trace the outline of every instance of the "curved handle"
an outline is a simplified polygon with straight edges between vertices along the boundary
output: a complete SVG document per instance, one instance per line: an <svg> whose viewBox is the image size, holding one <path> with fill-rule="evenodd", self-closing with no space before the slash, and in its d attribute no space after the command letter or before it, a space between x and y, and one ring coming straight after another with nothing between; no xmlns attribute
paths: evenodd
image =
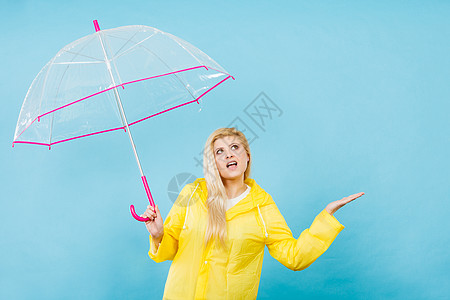
<svg viewBox="0 0 450 300"><path fill-rule="evenodd" d="M155 208L155 204L152 197L147 181L146 177L144 176L141 177L143 182L150 205L154 208ZM149 221L149 218L143 218L137 215L134 208L134 205L130 205L130 210L133 217L137 220L142 222Z"/></svg>
<svg viewBox="0 0 450 300"><path fill-rule="evenodd" d="M149 218L144 218L137 215L134 208L134 205L130 205L130 210L133 217L138 221L145 222L145 221L149 221Z"/></svg>

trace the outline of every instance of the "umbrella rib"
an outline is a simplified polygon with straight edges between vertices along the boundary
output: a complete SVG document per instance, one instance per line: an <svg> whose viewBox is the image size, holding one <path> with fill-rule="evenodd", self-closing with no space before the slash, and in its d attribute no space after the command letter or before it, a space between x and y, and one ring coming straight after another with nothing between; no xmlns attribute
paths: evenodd
<svg viewBox="0 0 450 300"><path fill-rule="evenodd" d="M141 45L139 46L143 47L146 50L152 54L166 66L169 71L174 72L161 58L152 51L146 47ZM172 74L177 78L180 83L187 91L191 96L194 100L195 98L195 97L192 93L183 82L177 75L176 73Z"/></svg>
<svg viewBox="0 0 450 300"><path fill-rule="evenodd" d="M16 140L34 121L39 118L38 117L40 112L41 106L42 97L40 97L39 104L39 108L37 114L38 116L33 119L33 121L29 122L30 119L28 119L28 124L18 135L17 132L18 128L21 117L24 110L24 107L31 92L39 77L42 72L43 75L43 71L46 69L47 74L43 77L45 78L49 72L50 64L53 59L52 59L40 70L37 77L35 77L30 87L29 88L25 97L25 100L22 105L20 113L18 122L16 126L15 138L13 139ZM48 67L47 69L45 68Z"/></svg>
<svg viewBox="0 0 450 300"><path fill-rule="evenodd" d="M39 111L38 115L41 111L42 104L44 91L46 86L47 81L50 70L54 60L55 60L55 56L51 61L50 63L49 61L49 65L46 75L45 73L43 88L42 88L40 100L39 105ZM38 120L38 121L40 120L38 116Z"/></svg>
<svg viewBox="0 0 450 300"><path fill-rule="evenodd" d="M54 106L58 96L63 80L70 66L71 65L67 65L62 75L57 88L54 100ZM52 114L51 122L50 126L49 143L51 146L51 142L53 130L53 126L55 114ZM71 62L77 58L79 56L83 56L82 54L68 51L65 51L70 53L74 54L74 55ZM89 44L90 43L85 43L80 50L81 51L83 51Z"/></svg>
<svg viewBox="0 0 450 300"><path fill-rule="evenodd" d="M67 50L62 50L65 52L69 53L74 54L88 58L94 59L97 62L102 63L105 61L101 60L100 60L97 58L86 55L80 53L74 52ZM86 44L83 48L87 46L89 44Z"/></svg>
<svg viewBox="0 0 450 300"><path fill-rule="evenodd" d="M115 69L116 67L115 62L115 60L119 57L124 55L130 51L134 48L139 46L146 50L153 55L162 63L166 66L168 70L173 72L173 70L157 55L152 51L146 47L142 45L141 44L155 35L157 33L154 33L150 36L138 42L132 41L132 39L137 33L134 35L129 39L127 41L124 45L125 45L130 41L131 41L136 44L134 45L119 55L117 55L117 53L121 50L124 46L116 52L116 54L112 59L110 59L114 64ZM180 78L175 74L174 75L180 83L186 90L191 96L194 100L196 98L195 97ZM126 39L112 35L106 34L104 34L110 37L118 38L119 39L126 40ZM192 53L183 47L192 57ZM201 62L194 56L194 57L201 66ZM119 74L119 73L116 69L116 73ZM181 46L179 43L178 44Z"/></svg>
<svg viewBox="0 0 450 300"><path fill-rule="evenodd" d="M52 117L50 127L49 142L50 146L51 144L51 143L53 128L54 118L55 114L52 114Z"/></svg>
<svg viewBox="0 0 450 300"><path fill-rule="evenodd" d="M116 52L113 56L113 60L119 52L128 44L130 40L136 36L139 32L140 31L136 31L131 37L131 38L126 41ZM113 37L119 39L123 39L119 37L113 35L105 34L106 35L110 36L108 37ZM125 40L124 38L123 40Z"/></svg>
<svg viewBox="0 0 450 300"><path fill-rule="evenodd" d="M114 60L110 59L107 59L110 61L108 62L105 61L106 65L111 65L111 61L112 62L117 76L118 76L119 81L122 85L123 82L117 69L117 67ZM124 118L121 113L120 110L119 104L116 99L116 101L115 102L117 107L121 122L124 129L126 130L126 126ZM104 34L104 41L108 44L109 48L110 50L111 48L111 47L108 40L108 35ZM114 88L114 93L117 92ZM113 84L115 84L114 82L114 78L113 80ZM102 46L103 48L103 43ZM104 49L103 51L105 51Z"/></svg>
<svg viewBox="0 0 450 300"><path fill-rule="evenodd" d="M178 40L179 38L169 33L163 32L162 32L163 34L168 35L171 37L173 37L172 40L173 40L181 47L186 51L193 57L201 64L202 64L198 58L193 54L192 54L190 50L189 50L181 44ZM210 68L221 73L225 74L229 76L234 80L234 77L227 73L210 67L208 65L208 68ZM204 54L212 61L217 65L219 65L214 60L205 53L202 54ZM200 49L197 50L201 51ZM194 46L193 46L194 48L196 47Z"/></svg>
<svg viewBox="0 0 450 300"><path fill-rule="evenodd" d="M187 49L176 40L176 37L170 34L163 32L161 32L165 35L169 36L170 39L174 41L181 47L186 51L200 64L202 64L198 58L194 55ZM174 38L171 37L173 36Z"/></svg>
<svg viewBox="0 0 450 300"><path fill-rule="evenodd" d="M103 61L93 61L91 62L87 61L85 62L61 62L53 63L53 65L64 65L81 64L100 64L105 62Z"/></svg>
<svg viewBox="0 0 450 300"><path fill-rule="evenodd" d="M155 33L150 36L146 38L139 42L135 42L135 45L134 45L128 49L118 55L116 54L121 50L119 49L111 60L114 60L124 55L129 52L133 49L141 44L155 35ZM124 39L119 37L113 36L114 37L119 39L126 40ZM129 41L132 39L130 38L131 39L127 41Z"/></svg>

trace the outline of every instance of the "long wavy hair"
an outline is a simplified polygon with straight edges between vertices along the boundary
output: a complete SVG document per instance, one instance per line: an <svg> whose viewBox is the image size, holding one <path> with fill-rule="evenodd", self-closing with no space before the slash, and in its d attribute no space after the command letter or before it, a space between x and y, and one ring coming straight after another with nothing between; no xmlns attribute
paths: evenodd
<svg viewBox="0 0 450 300"><path fill-rule="evenodd" d="M226 202L228 199L225 188L215 161L214 148L214 142L219 139L224 137L231 136L236 137L246 152L249 159L247 167L244 173L244 180L250 176L252 158L251 157L249 144L244 134L240 131L233 127L234 128L220 128L214 131L208 138L205 144L203 158L203 165L204 175L207 187L208 195L207 200L208 218L205 236L205 246L214 239L217 238L221 247L226 248L226 240L227 234L225 212L226 214Z"/></svg>

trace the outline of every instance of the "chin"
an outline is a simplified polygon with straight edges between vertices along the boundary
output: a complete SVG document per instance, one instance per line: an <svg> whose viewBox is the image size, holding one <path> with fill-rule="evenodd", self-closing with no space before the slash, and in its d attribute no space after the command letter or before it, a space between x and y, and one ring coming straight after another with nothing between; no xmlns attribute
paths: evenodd
<svg viewBox="0 0 450 300"><path fill-rule="evenodd" d="M241 178L244 174L244 172L236 174L221 174L221 178L224 179L230 180L235 179Z"/></svg>

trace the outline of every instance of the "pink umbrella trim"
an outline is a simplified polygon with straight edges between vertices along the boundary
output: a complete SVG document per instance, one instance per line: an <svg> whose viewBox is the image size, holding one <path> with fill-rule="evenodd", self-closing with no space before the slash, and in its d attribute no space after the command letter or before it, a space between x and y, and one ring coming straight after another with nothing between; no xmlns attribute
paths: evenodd
<svg viewBox="0 0 450 300"><path fill-rule="evenodd" d="M121 84L91 95L87 97L83 98L41 115L37 117L20 133L18 137L33 123L37 120L39 121L41 117L50 113L58 110L78 102L89 98L117 87L136 82L146 80L153 78L171 74L188 70L204 67L208 70L207 66L200 66L191 68L151 77L137 80ZM153 117L169 111L174 109L194 102L198 102L198 100L222 83L230 78L234 79L234 77L226 73L220 72L228 75L228 76L210 88L194 100L189 101L154 114L136 121L128 124L130 126ZM83 135L70 138L62 140L47 144L48 143L43 143L27 141L14 141L12 147L16 143L32 144L37 145L42 145L50 147L53 145L64 142L80 138L122 129L125 129L125 127L119 127L105 130Z"/></svg>
<svg viewBox="0 0 450 300"><path fill-rule="evenodd" d="M181 72L195 69L200 68L204 68L208 71L208 67L204 66L195 66L197 67L193 67L181 70L171 72L163 74L145 78L132 81L120 84L90 95L67 104L45 113L36 117L31 123L27 125L25 129L18 135L16 139L20 137L21 135L25 131L37 120L40 122L40 118L46 115L54 112L61 109L82 101L97 95L118 87L121 86L124 90L124 85L126 85L137 82L151 79L164 76L173 74ZM214 69L214 70L232 77L234 81L234 78L230 74L220 71Z"/></svg>

